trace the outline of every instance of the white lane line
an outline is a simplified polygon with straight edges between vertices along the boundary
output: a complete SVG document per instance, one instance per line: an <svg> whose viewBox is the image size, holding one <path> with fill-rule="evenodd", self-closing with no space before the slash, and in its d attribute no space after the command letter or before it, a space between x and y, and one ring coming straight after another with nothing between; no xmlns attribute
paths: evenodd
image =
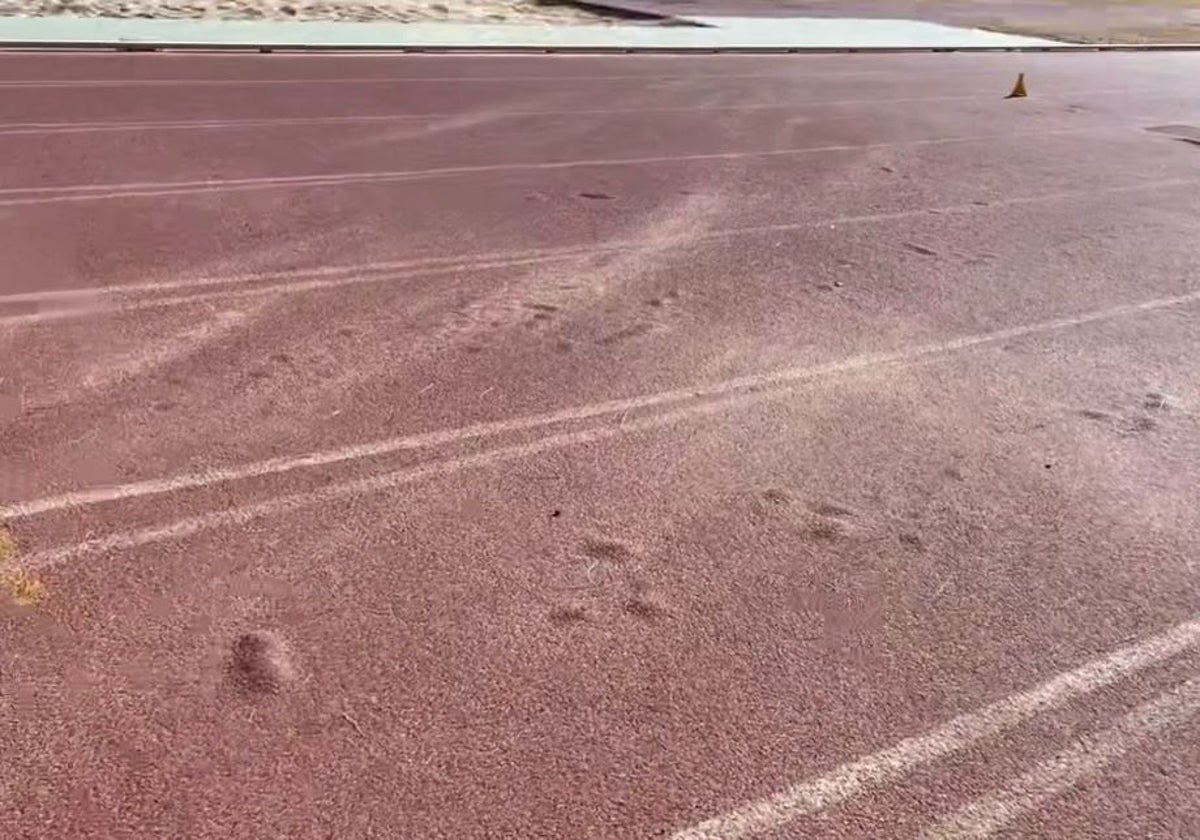
<svg viewBox="0 0 1200 840"><path fill-rule="evenodd" d="M13 520L65 509L161 494L268 475L416 449L611 416L624 416L627 412L683 406L676 414L683 416L697 415L738 405L766 390L772 397L784 395L791 388L808 381L895 364L904 364L976 347L1140 313L1200 302L1200 290L1182 295L1139 302L1081 314L882 353L866 354L816 366L801 366L731 379L722 382L579 406L548 413L475 424L464 427L416 434L293 456L283 456L242 465L78 491L0 506L0 520ZM617 427L632 430L639 426L630 423ZM464 465L475 462L469 457L460 461ZM574 442L568 435L554 438ZM544 443L529 444L543 449ZM447 463L461 463L450 458Z"/></svg>
<svg viewBox="0 0 1200 840"><path fill-rule="evenodd" d="M0 207L127 198L139 198L220 192L301 187L339 186L356 184L385 183L498 172L549 171L577 168L631 166L653 164L683 164L697 162L797 156L815 154L1015 140L1024 141L1039 137L1104 133L1102 129L1089 127L1032 131L1016 133L933 138L860 144L838 144L758 151L738 151L605 159L589 159L549 162L505 163L390 171L169 182L154 182L5 188L0 190Z"/></svg>
<svg viewBox="0 0 1200 840"><path fill-rule="evenodd" d="M783 82L808 81L832 78L908 77L893 70L825 71L815 73L779 72L632 74L617 74L574 76L570 75L442 76L414 77L409 76L379 77L282 78L266 79L240 78L213 79L195 78L160 79L59 79L6 81L0 82L0 89L96 87L245 86L346 84L384 84L399 85L429 83L504 83L528 81L544 82L583 83L594 81L675 81L745 79L775 79ZM956 77L994 77L1004 72L960 70ZM941 78L944 74L931 68L929 75Z"/></svg>
<svg viewBox="0 0 1200 840"><path fill-rule="evenodd" d="M393 275L397 272L412 271L418 273L451 269L473 269L494 264L519 265L527 261L606 253L611 250L637 247L645 243L632 240L521 251L484 253L443 257L431 257L371 263L317 266L309 268L223 276L203 276L165 281L156 281L81 288L41 290L0 295L0 305L25 302L65 301L70 302L105 296L110 297L148 296L155 293L190 289L330 277L379 273Z"/></svg>
<svg viewBox="0 0 1200 840"><path fill-rule="evenodd" d="M320 125L387 123L421 120L436 120L462 116L462 111L373 115L189 120L66 122L14 123L0 127L0 136L39 134L63 134L161 130L224 130ZM660 106L575 109L515 110L496 114L498 118L674 113L785 111L867 105L885 106L947 102L991 101L989 97L979 94L916 97L866 98L831 100L802 100L790 103L682 106ZM1128 88L1056 91L1038 96L1055 98L1110 95L1116 93L1129 93ZM1161 92L1148 91L1145 96L1164 96Z"/></svg>
<svg viewBox="0 0 1200 840"><path fill-rule="evenodd" d="M40 123L12 124L0 128L0 136L35 134L49 134L163 130L239 129L318 125L336 125L362 123L388 123L415 120L435 120L462 116L462 112L432 112L384 115L272 118L189 120L130 122L115 121L87 123ZM665 113L690 113L792 110L857 105L887 105L953 101L984 101L984 96L966 95L880 99L806 100L789 104L672 106L586 109L513 110L496 114L498 118L507 118ZM1072 94L1063 92L1061 96L1103 95L1118 91L1089 91Z"/></svg>
<svg viewBox="0 0 1200 840"><path fill-rule="evenodd" d="M499 447L472 455L453 457L308 491L272 498L261 502L209 512L161 526L155 526L94 538L78 543L25 555L21 564L30 569L40 569L92 554L132 548L161 541L182 539L214 528L241 525L259 519L354 497L381 492L470 469L495 465L566 447L595 442L639 431L652 429L727 409L733 400L720 401L673 412L657 414L638 420L546 436L529 442ZM756 394L742 399L769 399L773 394Z"/></svg>
<svg viewBox="0 0 1200 840"><path fill-rule="evenodd" d="M1033 811L1069 790L1087 776L1094 774L1164 729L1184 723L1200 712L1200 679L1192 679L1141 705L1125 716L1114 726L1098 734L1082 738L1073 746L1016 778L1008 785L975 800L929 829L924 835L927 840L945 840L949 838L983 838L992 836L1025 814Z"/></svg>
<svg viewBox="0 0 1200 840"><path fill-rule="evenodd" d="M302 85L306 86L344 84L367 85L377 84L399 86L424 83L506 83L526 81L544 82L548 81L567 82L640 80L656 81L681 80L696 78L712 79L727 78L788 78L771 74L736 74L727 77L715 74L696 76L686 74L659 76L617 75L579 77L538 75L512 76L378 77L279 78L269 79L239 78L215 79L193 78L161 79L81 79L0 81L0 90L23 89L174 87L194 87Z"/></svg>
<svg viewBox="0 0 1200 840"><path fill-rule="evenodd" d="M807 221L727 228L652 240L611 240L604 243L512 252L481 253L469 256L437 257L259 273L82 288L34 291L0 295L0 304L63 301L77 306L23 315L0 316L0 324L23 324L85 316L101 312L186 304L220 297L322 289L362 283L387 282L419 276L537 264L542 262L628 252L649 248L721 241L744 236L794 232L799 230L894 221L925 216L935 212L940 215L961 215L1105 195L1160 191L1182 186L1194 187L1200 183L1199 179L1170 179L1133 184L1064 191L1032 196L996 199L984 205L974 203L823 218ZM138 302L101 300L107 297L145 295L159 292L266 282L279 281L244 291L232 290ZM336 278L319 282L288 282L327 277ZM95 304L84 308L83 303Z"/></svg>
<svg viewBox="0 0 1200 840"><path fill-rule="evenodd" d="M389 283L409 279L536 265L578 258L583 255L565 254L516 259L427 268L405 272L353 275L337 278L271 284L242 289L227 289L168 297L151 297L143 300L123 301L90 301L77 299L77 306L19 315L0 316L0 325L25 325L95 316L106 313L139 311L192 304L214 300L238 299L332 289L347 286L375 283Z"/></svg>
<svg viewBox="0 0 1200 840"><path fill-rule="evenodd" d="M842 765L825 774L675 833L671 840L736 840L779 828L800 817L821 811L873 789L899 780L922 765L956 753L1066 703L1179 654L1200 644L1200 619L1194 619L1054 677L1029 690L1005 698L978 710L960 715L925 734L904 739L892 747Z"/></svg>

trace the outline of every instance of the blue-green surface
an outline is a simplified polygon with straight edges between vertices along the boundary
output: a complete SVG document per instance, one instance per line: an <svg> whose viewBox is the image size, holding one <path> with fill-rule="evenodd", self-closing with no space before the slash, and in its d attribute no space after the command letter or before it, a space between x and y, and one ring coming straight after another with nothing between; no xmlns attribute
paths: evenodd
<svg viewBox="0 0 1200 840"><path fill-rule="evenodd" d="M700 48L773 47L1009 47L1050 45L1051 41L917 21L810 18L695 18L708 26L690 27L643 25L550 26L533 24L367 23L112 19L59 17L44 18L0 18L0 41L201 43L283 45L406 46L415 47L460 46L563 48L615 47Z"/></svg>

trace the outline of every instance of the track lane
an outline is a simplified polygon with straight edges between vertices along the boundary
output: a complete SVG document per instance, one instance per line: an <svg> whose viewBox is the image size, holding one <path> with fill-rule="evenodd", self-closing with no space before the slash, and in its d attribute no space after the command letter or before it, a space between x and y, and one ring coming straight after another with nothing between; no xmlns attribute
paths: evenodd
<svg viewBox="0 0 1200 840"><path fill-rule="evenodd" d="M2 291L19 294L34 289L58 290L344 265L350 266L444 257L449 239L464 253L491 254L629 238L629 221L665 202L704 198L720 187L744 196L750 221L784 225L797 222L797 196L809 196L821 210L799 217L819 220L992 202L1126 186L1196 177L1187 145L1134 130L1074 141L972 142L894 147L646 166L482 173L475 178L448 178L435 183L387 183L262 190L208 195L111 200L102 215L86 204L25 205L1 210L0 240L11 263ZM1155 160L1149 171L1112 168L1112 159L1144 152ZM581 193L614 196L612 201L586 199ZM930 181L917 176L918 172L940 173Z"/></svg>
<svg viewBox="0 0 1200 840"><path fill-rule="evenodd" d="M825 377L712 412L589 418L566 430L515 429L495 441L451 440L436 456L451 465L378 487L370 481L408 462L383 459L19 519L10 524L24 562L67 542L216 513L230 523L111 551L78 554L38 569L50 596L40 607L0 606L3 738L15 772L0 779L17 808L0 817L0 834L56 836L412 833L421 836L641 836L670 833L892 745L1197 614L1191 571L1200 383L1189 361L1198 336L1190 305L1178 301ZM17 498L432 430L757 374L1194 293L1195 149L1119 124L1145 114L1170 123L1193 119L1189 105L1135 95L1193 64L1054 64L1097 84L1131 71L1131 91L1080 117L1032 100L1032 121L1091 120L1104 130L1086 136L853 150L803 162L778 159L566 173L481 174L419 188L393 184L108 202L104 212L64 205L0 209L0 230L22 272L6 274L0 307L60 306L59 296L3 301L3 297L135 282L175 284L257 273L322 271L389 261L647 240L650 247L589 255L563 265L495 265L451 276L325 287L149 309L0 327L0 356L61 400L4 426L0 474L30 485ZM836 837L870 826L917 830L1070 745L1079 727L1099 729L1186 676L1187 661L1169 663L1020 728L829 814L780 829ZM247 697L228 686L228 641L256 627L277 628L293 646L302 680L276 697ZM734 139L740 126L751 144L796 130L761 114L711 125L663 119L664 143ZM361 480L364 492L242 517L285 493ZM951 128L952 113L913 111L900 127ZM1082 836L1097 810L1067 812L1058 836ZM1173 802L1158 780L1128 789L1129 801ZM815 88L822 70L904 66L904 62L808 63ZM614 65L657 71L664 63L616 60L573 65L593 74ZM619 117L597 139L638 139ZM208 59L168 64L182 74L222 65ZM863 136L889 123L865 105ZM720 96L742 91L703 79Z"/></svg>
<svg viewBox="0 0 1200 840"><path fill-rule="evenodd" d="M1078 375L1079 337L1014 351L992 350L940 366L862 375L720 424L593 445L390 494L387 501L361 498L247 527L100 557L46 574L46 581L77 618L53 636L20 625L21 676L51 699L25 719L45 749L66 750L72 736L141 713L156 727L127 733L160 770L143 794L105 786L100 802L123 796L126 819L165 827L151 803L170 786L182 792L166 819L205 818L227 832L238 825L219 810L236 785L256 819L291 827L295 796L316 780L331 807L346 794L337 779L371 777L355 809L321 807L320 830L397 825L396 797L407 803L400 824L418 833L472 833L481 811L500 833L644 835L687 823L913 733L1112 648L1121 640L1184 619L1190 603L1179 553L1192 540L1188 518L1154 535L1138 529L1145 516L1161 514L1161 498L1129 504L1140 479L1128 464L1161 476L1165 467L1147 442L1050 405ZM260 710L222 709L220 639L242 624L284 622L303 653L312 686ZM1114 323L1085 345L1107 368L1172 369L1169 354L1138 329ZM54 671L82 645L89 659L127 663L100 685L68 681ZM244 761L225 781L199 786L177 782L235 743ZM1014 430L1054 420L1034 436L1011 434L981 453L974 416ZM1091 399L1123 401L1136 416L1138 384L1116 393L1103 376L1087 384ZM111 818L78 810L62 814L63 828L102 830ZM1189 321L1167 317L1156 324L1159 339L1192 335ZM551 614L580 600L589 618L563 626ZM58 787L21 803L20 814L36 820ZM1175 417L1154 433L1193 440L1195 428ZM116 758L76 752L79 773ZM478 810L446 812L447 796L470 797ZM106 700L117 687L129 699L121 710ZM1060 515L1031 518L1028 500ZM1198 383L1172 379L1177 392L1195 394ZM464 545L463 521L482 523ZM50 735L45 715L67 717ZM271 734L291 725L301 742ZM268 787L258 767L279 766Z"/></svg>
<svg viewBox="0 0 1200 840"><path fill-rule="evenodd" d="M133 480L186 470L188 465L256 461L269 452L303 452L380 439L379 429L438 429L496 417L536 414L546 410L894 349L1043 320L1047 314L1067 316L1186 291L1195 258L1172 244L1187 227L1195 202L1184 185L1168 205L1160 191L974 212L930 222L928 213L860 225L826 225L693 242L686 233L721 217L721 208L683 201L659 220L665 240L636 250L508 268L413 275L397 280L288 295L208 301L193 307L137 310L104 321L48 322L11 339L14 354L39 361L39 374L28 380L26 399L39 409L8 431L15 452L24 453L5 470L31 479L20 499L52 487ZM74 448L55 456L55 440L82 441L112 411L117 423L154 429L153 438L131 438L103 451L101 460L85 471ZM1110 269L1100 277L1030 290L1023 279L1043 271L1066 275L1080 246L1103 255ZM1098 224L1115 244L1135 236L1160 250L1153 263L1093 242ZM79 354L108 332L123 338L103 354ZM1006 225L1008 240L998 244L990 228L975 234L980 217ZM693 277L697 263L722 271L702 286ZM1152 225L1128 209L1139 204L1161 211ZM924 301L933 296L955 315L930 316ZM179 416L220 418L209 427L174 423ZM1062 219L1082 205L1090 212L1070 226ZM758 324L755 342L740 335L743 323ZM489 385L502 381L502 393L477 398ZM346 404L357 406L354 415L330 421ZM1148 265L1163 278L1155 286L1144 280ZM706 356L720 367L695 367ZM708 342L720 350L695 353Z"/></svg>
<svg viewBox="0 0 1200 840"><path fill-rule="evenodd" d="M1120 89L1089 88L1047 92L1047 103L1023 110L993 96L978 95L964 85L944 97L889 97L885 89L869 100L797 102L796 108L747 104L704 106L679 105L669 93L628 110L570 108L538 112L502 104L466 114L451 111L394 122L251 125L251 131L190 131L173 137L151 130L135 134L24 134L8 138L13 155L0 165L0 203L56 192L80 192L86 184L99 192L121 192L125 183L151 190L177 183L381 173L519 166L578 161L679 157L723 153L750 153L794 149L914 143L942 138L1036 137L1041 133L1105 133L1124 125L1131 131L1177 118L1194 103L1174 93L1138 97ZM1129 105L1083 105L1118 92ZM662 143L665 136L678 136L665 156ZM528 138L514 145L512 137Z"/></svg>

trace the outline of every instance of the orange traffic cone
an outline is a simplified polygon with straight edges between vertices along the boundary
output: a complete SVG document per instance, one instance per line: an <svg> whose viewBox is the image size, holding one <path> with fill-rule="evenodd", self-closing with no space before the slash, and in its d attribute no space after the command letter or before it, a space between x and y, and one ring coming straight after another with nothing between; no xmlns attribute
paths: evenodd
<svg viewBox="0 0 1200 840"><path fill-rule="evenodd" d="M1028 95L1026 89L1024 72L1018 74L1017 80L1011 92L1004 98L1023 98Z"/></svg>

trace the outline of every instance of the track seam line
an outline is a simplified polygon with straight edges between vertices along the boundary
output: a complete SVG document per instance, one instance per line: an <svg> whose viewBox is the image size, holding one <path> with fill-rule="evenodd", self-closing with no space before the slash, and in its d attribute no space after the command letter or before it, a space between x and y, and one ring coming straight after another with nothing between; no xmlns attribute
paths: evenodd
<svg viewBox="0 0 1200 840"><path fill-rule="evenodd" d="M735 840L778 829L797 818L817 813L868 791L902 779L922 765L962 751L977 742L995 736L1073 700L1178 655L1200 644L1200 618L1176 625L1164 633L1145 639L1054 677L1026 691L1005 698L977 710L960 715L922 735L906 738L889 748L839 766L832 771L673 834L670 840Z"/></svg>
<svg viewBox="0 0 1200 840"><path fill-rule="evenodd" d="M469 456L453 457L437 462L271 499L243 507L199 515L168 525L117 534L29 555L29 563L49 564L78 555L185 536L220 525L243 523L259 517L359 494L383 491L421 479L647 429L781 396L809 381L952 354L970 348L1200 301L1200 290L1182 295L1161 298L893 351L857 356L816 366L804 366L735 378L722 382L563 409L559 411L389 439L361 445L265 460L246 465L79 491L4 505L0 510L0 520L17 520L55 511L157 495L286 472L301 468L355 460L411 449L612 416L625 417L629 411L684 406L660 414L576 432L562 433Z"/></svg>
<svg viewBox="0 0 1200 840"><path fill-rule="evenodd" d="M842 144L758 151L735 151L629 158L493 164L363 173L281 176L221 180L83 185L51 187L21 187L0 189L0 206L17 206L130 198L141 198L249 190L333 186L411 181L499 172L548 171L577 168L631 166L651 164L684 164L703 161L736 160L883 149L986 142L998 140L1024 140L1037 137L1102 133L1105 129L1089 127L1003 134L934 138L859 144Z"/></svg>

